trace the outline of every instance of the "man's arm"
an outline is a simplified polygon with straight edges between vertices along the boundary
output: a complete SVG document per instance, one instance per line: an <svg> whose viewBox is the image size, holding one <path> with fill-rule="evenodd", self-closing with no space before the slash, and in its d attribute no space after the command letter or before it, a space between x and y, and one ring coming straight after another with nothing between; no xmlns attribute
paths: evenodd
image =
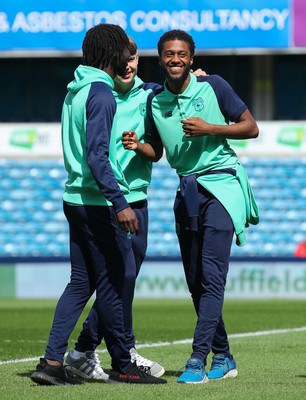
<svg viewBox="0 0 306 400"><path fill-rule="evenodd" d="M163 152L163 146L161 142L153 142L143 143L139 142L136 132L132 130L123 133L122 138L123 147L127 150L133 150L140 156L145 159L149 161L157 162L162 156Z"/></svg>
<svg viewBox="0 0 306 400"><path fill-rule="evenodd" d="M119 225L122 230L133 233L138 231L138 220L134 211L129 206L121 191L113 171L109 160L110 142L110 137L116 104L111 91L103 85L99 84L93 84L86 104L87 119L86 134L86 157L88 165L95 180L99 188L104 195L112 204L115 210Z"/></svg>
<svg viewBox="0 0 306 400"><path fill-rule="evenodd" d="M226 122L232 121L235 124L216 124L210 123L200 118L195 118L191 117L181 121L183 125L183 130L187 137L200 136L222 136L229 139L249 139L258 137L259 132L258 127L252 115L245 104L226 81L218 75L212 75L197 78L199 82L205 82L210 85L214 92L217 100L219 108L224 117Z"/></svg>
<svg viewBox="0 0 306 400"><path fill-rule="evenodd" d="M236 123L228 125L221 125L213 124L209 123L202 119L197 117L192 117L181 121L185 135L188 138L192 137L203 136L223 136L229 139L249 139L258 137L259 132L258 127L254 119L249 110L245 110L237 119Z"/></svg>

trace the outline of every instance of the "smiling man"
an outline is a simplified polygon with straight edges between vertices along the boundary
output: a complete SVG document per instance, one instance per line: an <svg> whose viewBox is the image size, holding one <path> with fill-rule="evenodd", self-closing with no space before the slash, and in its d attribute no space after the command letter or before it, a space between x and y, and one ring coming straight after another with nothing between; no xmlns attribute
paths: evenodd
<svg viewBox="0 0 306 400"><path fill-rule="evenodd" d="M167 78L163 88L149 96L147 106L147 143L141 143L133 131L124 133L122 140L124 147L154 161L160 158L164 146L168 163L175 169L180 179L180 186L176 196L174 207L177 233L187 282L198 318L195 328L192 353L186 364L186 369L178 379L179 383L203 384L209 380L225 378L233 378L237 376L236 362L231 354L227 335L222 317L223 301L233 235L235 231L237 245L242 245L246 242L244 232L249 223L258 224L258 209L246 173L227 139L249 139L258 137L257 125L247 107L228 84L220 77L216 75L197 77L190 73L194 57L195 45L191 36L182 30L174 30L163 34L158 43L159 63ZM210 372L206 374L205 367L208 354L211 350L214 354Z"/></svg>

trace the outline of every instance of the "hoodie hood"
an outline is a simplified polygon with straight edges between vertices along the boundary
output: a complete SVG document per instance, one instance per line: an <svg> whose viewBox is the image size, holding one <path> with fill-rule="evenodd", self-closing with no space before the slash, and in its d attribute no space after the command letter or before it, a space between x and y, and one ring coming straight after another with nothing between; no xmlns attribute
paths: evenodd
<svg viewBox="0 0 306 400"><path fill-rule="evenodd" d="M112 89L114 88L114 82L110 75L103 71L97 68L88 66L81 65L74 71L74 80L67 85L68 92L76 93L77 92L86 86L94 82L103 82Z"/></svg>

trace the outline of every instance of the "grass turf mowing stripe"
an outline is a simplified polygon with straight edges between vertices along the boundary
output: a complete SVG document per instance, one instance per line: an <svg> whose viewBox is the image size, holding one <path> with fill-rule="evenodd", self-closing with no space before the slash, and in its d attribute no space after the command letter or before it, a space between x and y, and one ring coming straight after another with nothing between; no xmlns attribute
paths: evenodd
<svg viewBox="0 0 306 400"><path fill-rule="evenodd" d="M306 326L302 327L285 329L279 329L263 331L251 332L232 334L228 335L230 339L237 338L254 337L258 337L268 335L283 334L287 333L300 332L306 331ZM147 343L141 344L137 344L137 349L144 348L150 348L166 346L173 345L188 344L192 343L193 339L183 339L185 340L180 340L168 342ZM11 364L16 363L20 363L38 360L41 356L34 357L21 359L2 361L0 361L0 365ZM102 350L97 350L98 353L107 353L107 348Z"/></svg>

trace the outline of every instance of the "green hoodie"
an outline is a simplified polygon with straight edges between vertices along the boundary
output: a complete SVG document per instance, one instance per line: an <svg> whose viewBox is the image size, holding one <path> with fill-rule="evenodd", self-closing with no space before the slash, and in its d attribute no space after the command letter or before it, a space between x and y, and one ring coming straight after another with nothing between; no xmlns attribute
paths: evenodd
<svg viewBox="0 0 306 400"><path fill-rule="evenodd" d="M129 151L125 150L122 144L122 133L125 131L134 130L142 143L144 140L144 120L146 112L146 103L148 95L154 90L161 87L155 83L145 83L136 75L133 87L126 93L122 93L114 91L114 95L117 103L117 130L116 134L117 148L117 155L126 180L129 186L130 191L125 197L129 203L147 199L147 189L151 181L152 167L152 162L146 160L138 155L133 151Z"/></svg>
<svg viewBox="0 0 306 400"><path fill-rule="evenodd" d="M72 205L93 205L114 206L116 212L129 207L123 195L130 191L122 173L120 165L117 161L116 142L116 103L112 91L114 84L113 79L105 72L97 68L80 65L75 72L75 79L67 85L68 93L63 104L62 115L62 141L64 161L68 176L63 196L63 200Z"/></svg>

